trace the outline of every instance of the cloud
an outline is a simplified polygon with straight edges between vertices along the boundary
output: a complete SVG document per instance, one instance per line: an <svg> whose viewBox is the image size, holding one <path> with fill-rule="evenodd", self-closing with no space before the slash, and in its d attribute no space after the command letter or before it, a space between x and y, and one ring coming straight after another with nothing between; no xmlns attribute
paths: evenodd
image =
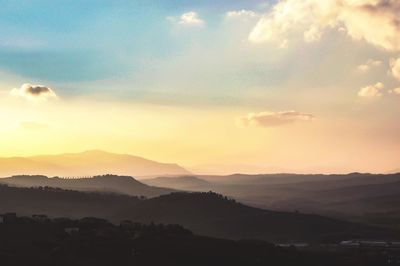
<svg viewBox="0 0 400 266"><path fill-rule="evenodd" d="M190 12L184 13L178 18L176 17L167 17L167 20L177 23L181 25L188 26L203 26L205 23L206 22L202 19L201 19L197 12L191 11Z"/></svg>
<svg viewBox="0 0 400 266"><path fill-rule="evenodd" d="M26 83L19 88L15 88L11 90L10 94L14 96L23 97L29 100L35 101L40 100L46 100L50 98L57 98L57 96L51 88L41 85L34 85Z"/></svg>
<svg viewBox="0 0 400 266"><path fill-rule="evenodd" d="M250 10L246 10L242 9L243 10L235 10L226 12L226 18L231 19L238 19L236 18L243 19L256 18L260 15L255 12Z"/></svg>
<svg viewBox="0 0 400 266"><path fill-rule="evenodd" d="M280 112L270 112L250 113L245 116L239 117L237 121L239 125L244 127L253 126L270 127L274 127L293 123L297 121L310 121L314 119L314 115L306 113L302 113L295 111L282 111Z"/></svg>
<svg viewBox="0 0 400 266"><path fill-rule="evenodd" d="M249 40L256 43L271 42L281 43L285 39L292 33L300 32L303 36L305 42L314 42L320 40L325 30L332 28L336 28L342 32L346 32L348 36L356 40L363 40L373 45L389 51L400 51L400 16L398 15L400 11L400 1L396 0L285 0L280 0L268 13L262 16L249 35Z"/></svg>
<svg viewBox="0 0 400 266"><path fill-rule="evenodd" d="M311 26L308 30L304 32L303 37L304 35L304 41L308 43L310 43L315 42L320 40L322 36L322 31L316 26Z"/></svg>
<svg viewBox="0 0 400 266"><path fill-rule="evenodd" d="M400 87L393 89L389 91L389 93L397 95L400 95Z"/></svg>
<svg viewBox="0 0 400 266"><path fill-rule="evenodd" d="M383 84L380 82L379 82L374 85L371 85L361 88L359 92L358 91L358 96L364 98L374 98L381 97L383 94L384 84Z"/></svg>
<svg viewBox="0 0 400 266"><path fill-rule="evenodd" d="M400 81L400 58L394 59L394 58L390 60L390 63L391 73L396 79Z"/></svg>
<svg viewBox="0 0 400 266"><path fill-rule="evenodd" d="M378 60L368 59L366 63L360 65L356 68L361 72L365 72L369 71L372 67L377 67L382 65L382 61Z"/></svg>

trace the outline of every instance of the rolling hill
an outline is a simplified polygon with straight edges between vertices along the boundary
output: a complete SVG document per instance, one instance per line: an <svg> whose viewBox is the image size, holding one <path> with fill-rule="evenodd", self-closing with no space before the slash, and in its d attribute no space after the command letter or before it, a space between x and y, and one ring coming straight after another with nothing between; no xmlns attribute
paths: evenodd
<svg viewBox="0 0 400 266"><path fill-rule="evenodd" d="M0 176L6 176L31 174L53 176L89 176L106 174L110 174L134 176L149 176L172 175L185 175L190 174L187 170L176 164L167 164L149 160L140 157L124 154L117 154L95 150L80 153L76 153L53 155L46 155L26 157L0 158Z"/></svg>
<svg viewBox="0 0 400 266"><path fill-rule="evenodd" d="M209 236L233 239L249 239L254 238L271 241L281 241L293 239L311 241L317 241L336 236L347 238L374 238L378 237L393 238L397 236L392 231L338 220L315 215L270 211L249 207L214 193L174 193L146 200L128 196L113 194L105 194L70 191L51 188L36 189L32 188L17 188L0 185L0 213L12 211L22 215L45 214L55 217L67 217L78 218L90 216L105 218L115 222L127 219L138 222L151 223L149 222L179 224L198 234Z"/></svg>
<svg viewBox="0 0 400 266"><path fill-rule="evenodd" d="M196 182L190 182L189 177L183 178L158 178L142 181L148 184L172 188L178 188L196 191L214 191L232 197L241 202L249 205L271 210L288 211L297 210L308 213L315 213L327 216L369 223L388 225L398 227L400 223L400 207L398 203L400 199L400 174L382 174L353 173L344 175L298 175L294 174L246 175L216 176L199 176L191 177L192 181L195 177Z"/></svg>
<svg viewBox="0 0 400 266"><path fill-rule="evenodd" d="M72 178L68 179L59 177L49 178L45 176L30 176L24 175L22 176L14 176L0 179L0 183L7 184L12 186L29 187L50 187L85 191L110 192L135 196L155 197L163 194L167 194L176 191L175 189L162 188L146 185L129 176L104 175L100 176L96 176L89 178Z"/></svg>
<svg viewBox="0 0 400 266"><path fill-rule="evenodd" d="M165 187L178 189L183 190L207 190L207 188L212 186L212 184L207 181L204 180L194 176L183 176L179 177L160 177L149 179L142 179L141 182L142 182L149 185L160 187Z"/></svg>

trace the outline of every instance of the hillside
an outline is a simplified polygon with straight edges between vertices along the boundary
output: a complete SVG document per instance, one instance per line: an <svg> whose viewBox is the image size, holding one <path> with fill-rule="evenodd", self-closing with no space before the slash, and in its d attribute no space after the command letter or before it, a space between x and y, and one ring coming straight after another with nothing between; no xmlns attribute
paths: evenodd
<svg viewBox="0 0 400 266"><path fill-rule="evenodd" d="M103 175L101 176L96 176L89 178L74 178L68 179L56 177L52 178L49 178L45 176L16 176L0 179L0 183L7 184L14 186L31 187L47 186L51 187L84 191L112 192L134 196L138 196L153 197L177 191L172 189L155 187L146 185L129 176Z"/></svg>
<svg viewBox="0 0 400 266"><path fill-rule="evenodd" d="M313 213L352 220L387 225L389 219L392 226L398 226L400 222L399 216L400 208L397 203L400 198L397 198L400 193L400 174L382 174L353 173L344 175L307 175L287 174L253 175L209 176L195 176L197 182L191 186L189 190L200 191L214 191L234 198L243 203L262 208L285 211L297 210L308 213ZM187 181L180 178L151 179L143 181L149 184L172 188L184 188L189 189L186 185Z"/></svg>
<svg viewBox="0 0 400 266"><path fill-rule="evenodd" d="M0 158L0 176L4 176L31 174L53 176L86 176L101 175L106 173L110 173L119 175L138 176L173 175L185 175L190 174L187 170L176 164L167 164L149 160L140 157L124 154L117 154L101 151L93 150L80 153L63 154L55 155L45 155L28 157Z"/></svg>
<svg viewBox="0 0 400 266"><path fill-rule="evenodd" d="M361 182L367 181L369 179L381 179L376 181L377 183L384 182L388 179L391 180L395 179L400 181L400 175L381 175L366 173L335 174L295 174L279 173L277 174L260 174L254 175L244 174L222 175L223 176L213 175L201 175L196 177L215 183L224 184L247 185L245 184L262 185L268 185L291 184L311 182L336 183L348 182L350 180L357 180Z"/></svg>
<svg viewBox="0 0 400 266"><path fill-rule="evenodd" d="M211 187L212 184L204 180L194 176L183 176L179 177L159 177L151 179L143 179L140 181L146 184L159 187L163 187L179 189L184 190L196 190L201 189L199 190L205 189L209 187Z"/></svg>
<svg viewBox="0 0 400 266"><path fill-rule="evenodd" d="M49 188L41 189L0 186L0 213L9 212L16 212L23 215L42 214L47 214L51 216L77 218L91 216L105 218L115 222L127 219L135 221L148 223L150 222L179 224L198 234L209 236L233 239L254 238L272 241L280 241L294 239L299 240L316 241L338 235L348 238L358 238L395 237L393 233L389 231L314 215L283 212L268 211L250 207L240 204L214 193L175 193L161 196L156 198L145 200L134 197L62 190Z"/></svg>
<svg viewBox="0 0 400 266"><path fill-rule="evenodd" d="M321 244L317 251L314 247L300 249L277 246L264 241L248 240L237 241L213 238L196 235L179 225L163 224L144 224L125 221L119 225L114 225L105 220L92 217L87 217L77 220L65 218L58 218L50 219L43 216L39 221L36 217L17 216L12 220L0 224L0 233L1 237L0 248L0 260L2 266L22 266L29 265L52 266L68 266L72 265L87 266L131 265L140 266L166 265L175 266L219 266L223 265L238 266L253 266L268 265L291 266L361 266L392 265L389 259L398 257L400 251L386 249L384 253L378 252L363 252L360 257L360 249L339 249L333 252Z"/></svg>
<svg viewBox="0 0 400 266"><path fill-rule="evenodd" d="M359 237L364 236L375 237L382 233L377 230L367 227L317 215L295 213L291 212L281 212L264 210L247 206L225 198L218 194L209 192L207 193L177 193L165 195L142 202L134 208L136 211L131 213L130 219L146 222L154 220L165 223L176 223L181 224L197 233L224 238L257 238L272 241L296 239L311 241L337 234L346 234Z"/></svg>

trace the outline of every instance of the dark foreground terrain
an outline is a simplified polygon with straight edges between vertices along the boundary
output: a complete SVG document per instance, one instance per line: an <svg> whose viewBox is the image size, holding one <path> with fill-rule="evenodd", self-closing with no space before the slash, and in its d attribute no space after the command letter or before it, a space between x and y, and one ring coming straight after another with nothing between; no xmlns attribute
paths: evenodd
<svg viewBox="0 0 400 266"><path fill-rule="evenodd" d="M251 207L238 203L233 200L212 192L196 193L174 193L150 199L116 194L109 194L89 192L82 192L45 187L33 188L19 188L0 185L0 213L11 212L16 212L22 215L46 214L52 217L63 217L80 218L89 216L107 219L115 223L126 219L144 223L152 223L179 224L199 235L236 240L241 239L258 239L273 242L283 242L293 240L305 241L309 243L336 241L356 238L373 239L379 238L388 239L398 239L400 235L397 231L334 219L316 215L293 212L286 212L270 211Z"/></svg>
<svg viewBox="0 0 400 266"><path fill-rule="evenodd" d="M129 265L163 265L190 266L205 265L209 266L234 265L246 266L259 265L301 266L373 266L400 265L400 253L398 249L389 247L346 247L338 245L331 245L327 246L317 245L299 249L292 247L283 248L263 241L249 240L234 241L198 236L178 225L150 224L146 225L125 220L118 225L114 225L102 219L94 218L85 218L78 220L73 220L65 218L49 219L43 215L31 217L17 217L12 214L6 214L0 225L0 265L9 266L31 265L52 266L63 266L80 265L84 266Z"/></svg>

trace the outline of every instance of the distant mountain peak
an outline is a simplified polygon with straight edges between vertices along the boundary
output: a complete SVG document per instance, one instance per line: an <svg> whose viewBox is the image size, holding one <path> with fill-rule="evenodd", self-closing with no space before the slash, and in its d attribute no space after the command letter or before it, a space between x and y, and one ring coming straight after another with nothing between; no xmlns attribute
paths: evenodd
<svg viewBox="0 0 400 266"><path fill-rule="evenodd" d="M154 187L144 184L130 176L121 176L109 174L104 175L100 175L88 177L57 177L50 178L46 176L36 175L22 175L5 178L0 179L0 184L7 184L11 186L24 187L49 187L87 191L109 192L137 196L141 196L152 197L177 191L172 189Z"/></svg>
<svg viewBox="0 0 400 266"><path fill-rule="evenodd" d="M68 153L52 155L41 155L28 157L0 158L0 176L25 175L40 175L65 177L76 176L95 176L110 173L122 176L156 176L165 175L170 176L187 175L191 173L177 164L163 163L128 154L118 154L95 149L86 151L79 153Z"/></svg>
<svg viewBox="0 0 400 266"><path fill-rule="evenodd" d="M158 178L140 180L146 184L154 186L171 188L183 190L192 190L190 191L201 189L207 188L211 186L211 184L207 181L196 176L190 175L183 175L185 176L171 177L156 177Z"/></svg>
<svg viewBox="0 0 400 266"><path fill-rule="evenodd" d="M87 150L80 153L84 154L113 154L111 153L103 150L95 149L90 149L92 150Z"/></svg>
<svg viewBox="0 0 400 266"><path fill-rule="evenodd" d="M20 179L33 180L44 180L48 179L48 177L43 175L13 175L13 176L9 178L13 179L17 179L22 180Z"/></svg>

